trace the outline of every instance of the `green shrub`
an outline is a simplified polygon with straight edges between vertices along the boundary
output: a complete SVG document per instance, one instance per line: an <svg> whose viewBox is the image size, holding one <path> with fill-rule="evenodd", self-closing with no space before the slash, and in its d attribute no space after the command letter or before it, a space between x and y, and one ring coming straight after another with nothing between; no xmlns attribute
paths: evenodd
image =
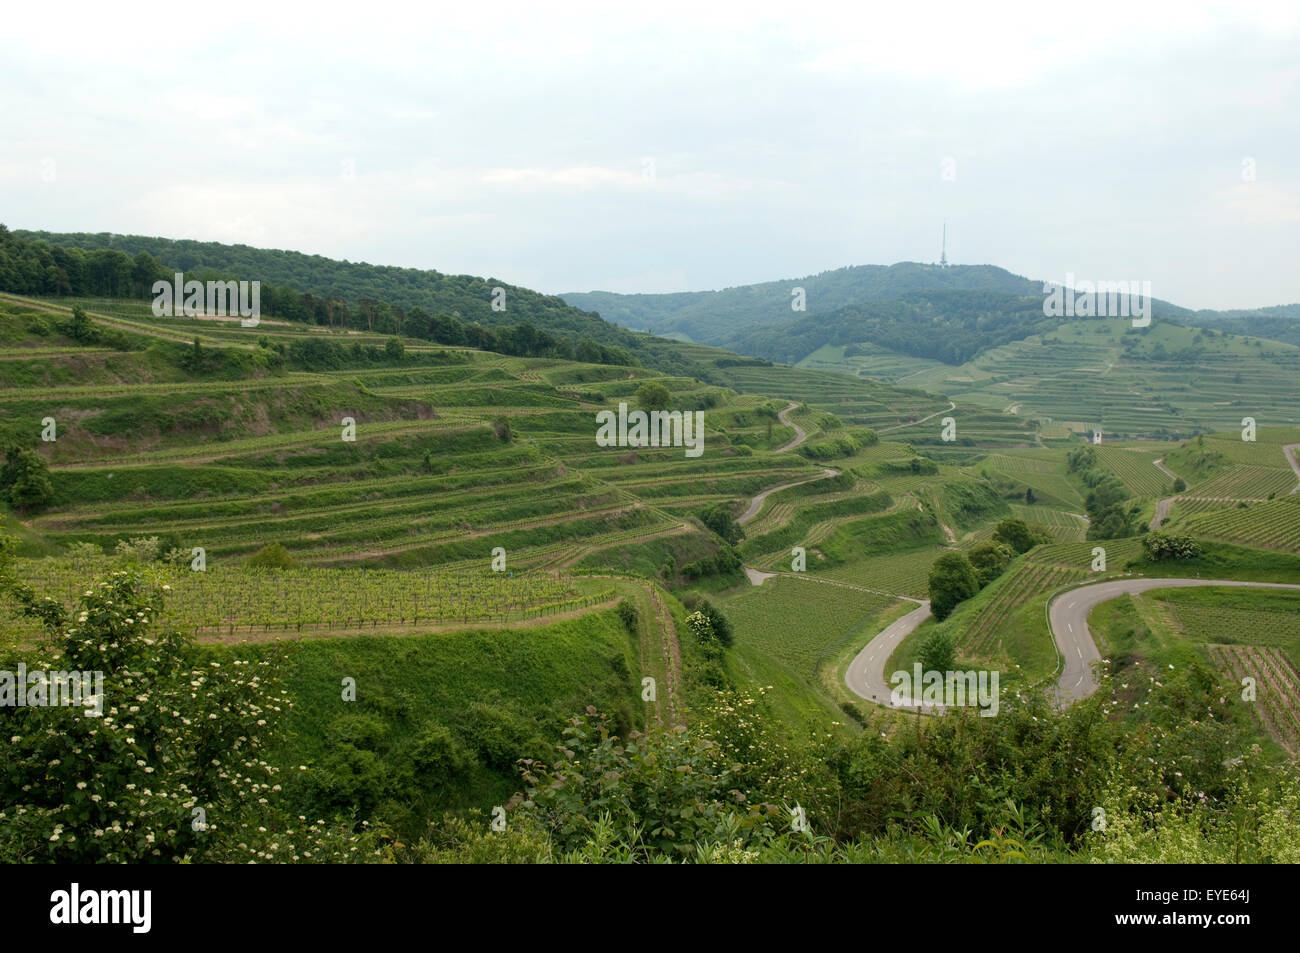
<svg viewBox="0 0 1300 953"><path fill-rule="evenodd" d="M981 588L987 585L1003 573L1009 565L1015 554L1010 547L1000 543L989 541L972 548L967 555L975 572Z"/></svg>
<svg viewBox="0 0 1300 953"><path fill-rule="evenodd" d="M964 553L950 552L942 555L932 564L929 575L929 592L932 614L940 621L948 617L956 606L979 591L979 582L972 564Z"/></svg>
<svg viewBox="0 0 1300 953"><path fill-rule="evenodd" d="M725 503L717 503L701 511L698 515L703 524L723 539L727 543L734 546L744 538L744 532L736 521L729 505Z"/></svg>
<svg viewBox="0 0 1300 953"><path fill-rule="evenodd" d="M282 544L275 542L263 547L245 561L246 566L257 568L288 569L296 568L298 564Z"/></svg>
<svg viewBox="0 0 1300 953"><path fill-rule="evenodd" d="M1197 558L1203 551L1199 542L1190 536L1170 534L1154 531L1145 535L1142 540L1143 551L1147 559L1154 562Z"/></svg>
<svg viewBox="0 0 1300 953"><path fill-rule="evenodd" d="M1032 532L1025 521L1018 519L1003 519L996 527L992 537L995 542L1003 544L1018 554L1026 552L1047 539Z"/></svg>
<svg viewBox="0 0 1300 953"><path fill-rule="evenodd" d="M6 451L4 464L0 469L0 492L14 508L26 513L36 513L53 503L55 493L49 477L48 465L42 456L34 450L24 449L18 446L11 446Z"/></svg>

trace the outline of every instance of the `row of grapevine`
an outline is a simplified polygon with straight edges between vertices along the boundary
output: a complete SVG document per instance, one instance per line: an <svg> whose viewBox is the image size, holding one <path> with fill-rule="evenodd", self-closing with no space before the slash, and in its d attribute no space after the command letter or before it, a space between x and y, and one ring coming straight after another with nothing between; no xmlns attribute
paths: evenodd
<svg viewBox="0 0 1300 953"><path fill-rule="evenodd" d="M1256 699L1252 707L1264 730L1294 756L1300 749L1300 677L1278 648L1240 645L1212 645L1210 650L1212 658L1220 668L1228 672L1233 682L1239 686L1243 678L1250 677L1256 680Z"/></svg>
<svg viewBox="0 0 1300 953"><path fill-rule="evenodd" d="M1196 495L1207 497L1227 497L1237 499L1265 499L1271 494L1281 495L1288 494L1296 485L1296 476L1289 468L1242 465L1196 487Z"/></svg>
<svg viewBox="0 0 1300 953"><path fill-rule="evenodd" d="M1048 593L1065 584L1083 579L1087 574L1086 570L1032 562L1027 562L1013 570L1010 577L998 580L999 588L962 637L963 649L973 656L987 656L994 650L999 629L1012 612L1036 596Z"/></svg>
<svg viewBox="0 0 1300 953"><path fill-rule="evenodd" d="M156 584L170 586L164 597L166 617L176 626L199 635L259 630L299 631L305 628L352 629L367 627L506 621L578 608L605 600L610 594L580 594L570 583L546 574L513 574L486 570L415 572L365 569L351 570L325 569L262 570L245 568L218 568L202 573L156 566L149 571ZM30 582L39 596L52 598L72 608L90 580L105 577L113 568L107 560L21 560L18 575Z"/></svg>
<svg viewBox="0 0 1300 953"><path fill-rule="evenodd" d="M1187 523L1188 530L1194 534L1238 543L1294 552L1300 551L1300 504L1283 499L1253 503L1247 507L1218 510L1191 518Z"/></svg>
<svg viewBox="0 0 1300 953"><path fill-rule="evenodd" d="M1138 496L1151 497L1164 496L1173 480L1154 465L1155 453L1103 445L1094 447L1102 464L1115 473L1128 489Z"/></svg>

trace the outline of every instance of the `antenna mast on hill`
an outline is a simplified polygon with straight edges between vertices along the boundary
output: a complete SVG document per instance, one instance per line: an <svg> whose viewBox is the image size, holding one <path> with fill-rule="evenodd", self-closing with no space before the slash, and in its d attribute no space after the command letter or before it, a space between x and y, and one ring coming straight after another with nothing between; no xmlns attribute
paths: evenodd
<svg viewBox="0 0 1300 953"><path fill-rule="evenodd" d="M946 257L946 220L944 220L943 231L943 243L941 253L941 257L939 265L942 269L948 267L948 263Z"/></svg>

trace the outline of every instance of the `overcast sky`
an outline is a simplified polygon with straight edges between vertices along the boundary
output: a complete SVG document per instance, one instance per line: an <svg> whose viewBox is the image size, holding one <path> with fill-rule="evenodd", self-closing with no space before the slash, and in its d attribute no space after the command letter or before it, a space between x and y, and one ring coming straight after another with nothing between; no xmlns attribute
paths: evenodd
<svg viewBox="0 0 1300 953"><path fill-rule="evenodd" d="M953 263L990 263L1039 279L1151 280L1153 295L1190 307L1250 307L1300 301L1300 20L1297 3L1004 5L928 2L869 4L606 3L310 5L277 12L271 3L225 5L10 4L0 20L0 220L12 228L130 233L231 242L492 277L549 292L695 290L800 276L846 265L937 260L943 220Z"/></svg>

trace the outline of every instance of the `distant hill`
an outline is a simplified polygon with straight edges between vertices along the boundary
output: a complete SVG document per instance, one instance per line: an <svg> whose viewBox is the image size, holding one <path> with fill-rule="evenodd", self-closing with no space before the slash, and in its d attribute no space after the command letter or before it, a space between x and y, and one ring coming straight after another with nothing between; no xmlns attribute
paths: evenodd
<svg viewBox="0 0 1300 953"><path fill-rule="evenodd" d="M710 291L661 294L565 293L560 296L571 305L599 313L606 319L625 326L659 332L678 331L703 342L718 344L739 332L761 326L792 324L805 317L868 301L886 300L921 291L988 291L1014 295L1041 295L1042 284L990 265L941 267L905 261L890 266L866 265L847 267L807 276ZM797 287L804 288L806 312L792 311L792 290Z"/></svg>
<svg viewBox="0 0 1300 953"><path fill-rule="evenodd" d="M867 342L907 355L928 358L955 365L964 363L984 349L1016 341L1061 322L1044 316L1042 295L1016 295L990 291L931 291L913 293L889 300L869 300L809 317L787 326L773 326L742 333L732 338L734 349L778 361L796 363L825 344L842 345Z"/></svg>
<svg viewBox="0 0 1300 953"><path fill-rule="evenodd" d="M644 365L666 372L707 379L711 371L685 358L676 343L633 333L559 299L496 279L345 261L291 251L254 248L250 246L104 233L58 233L7 229L0 224L0 291L40 297L148 298L153 281L179 270L199 280L222 278L262 282L262 310L267 315L311 324L350 327L388 334L404 334L452 344L469 344L516 355L573 357L587 362ZM505 310L492 310L493 290L504 288ZM473 327L492 329L492 334L479 335Z"/></svg>
<svg viewBox="0 0 1300 953"><path fill-rule="evenodd" d="M698 341L778 361L795 363L822 346L869 342L910 356L931 358L951 364L963 363L985 348L1016 341L1061 323L1043 316L1043 281L1024 278L992 265L942 267L904 261L890 266L863 265L838 269L816 275L714 291L652 295L620 295L604 292L561 295L569 303L592 310L624 326L685 334ZM1196 313L1156 299L1152 308L1155 318L1186 323ZM805 310L792 310L794 289L803 288Z"/></svg>
<svg viewBox="0 0 1300 953"><path fill-rule="evenodd" d="M1300 303L1253 309L1236 309L1224 311L1196 311L1192 323L1240 334L1265 338L1300 345Z"/></svg>
<svg viewBox="0 0 1300 953"><path fill-rule="evenodd" d="M14 229L15 236L88 251L115 250L132 257L145 252L169 268L189 272L213 271L229 277L288 287L323 298L336 298L355 304L370 299L407 309L418 308L491 328L529 322L538 328L574 339L588 338L604 344L635 348L635 339L624 330L559 299L494 278L444 274L434 270L372 265L283 250L261 249L245 245L105 233L55 233ZM505 311L492 310L493 287L505 288Z"/></svg>

